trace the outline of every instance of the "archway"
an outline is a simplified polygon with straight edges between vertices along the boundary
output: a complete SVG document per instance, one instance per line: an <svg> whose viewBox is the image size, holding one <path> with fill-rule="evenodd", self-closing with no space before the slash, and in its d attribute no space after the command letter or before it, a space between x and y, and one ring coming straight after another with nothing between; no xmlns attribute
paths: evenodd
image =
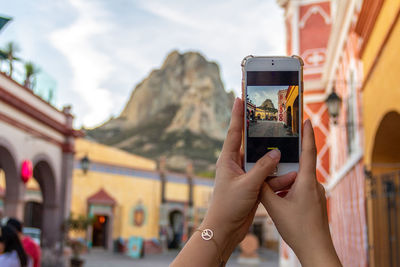
<svg viewBox="0 0 400 267"><path fill-rule="evenodd" d="M184 217L182 212L178 210L174 210L169 213L169 220L170 226L169 224L168 243L168 248L172 249L176 249L180 247L183 235L184 225Z"/></svg>
<svg viewBox="0 0 400 267"><path fill-rule="evenodd" d="M293 107L293 127L292 131L294 135L298 135L299 131L299 97L297 96L294 102Z"/></svg>
<svg viewBox="0 0 400 267"><path fill-rule="evenodd" d="M377 131L376 131L373 149L372 152L371 163L372 161L371 168L373 174L377 174L382 173L393 171L400 169L400 133L399 129L400 123L400 114L393 111L386 114L382 120Z"/></svg>
<svg viewBox="0 0 400 267"><path fill-rule="evenodd" d="M371 159L371 176L367 172L366 187L366 194L368 230L369 254L372 263L376 266L398 266L400 263L400 198L399 194L400 174L400 133L399 129L400 121L400 114L396 112L389 112L383 117L375 134L374 143Z"/></svg>
<svg viewBox="0 0 400 267"><path fill-rule="evenodd" d="M24 216L24 227L30 227L35 228L42 229L43 212L43 208L42 203L41 203L34 201L27 201L26 203L25 201Z"/></svg>
<svg viewBox="0 0 400 267"><path fill-rule="evenodd" d="M108 239L110 235L109 236L108 230L109 232L109 216L107 215L94 215L94 222L92 226L92 246L95 247L100 247L106 249L107 249L109 241Z"/></svg>
<svg viewBox="0 0 400 267"><path fill-rule="evenodd" d="M6 143L0 141L0 169L4 172L5 178L5 185L4 208L4 216L19 218L21 221L23 217L23 203L24 187L22 182L19 177L19 173L16 161L11 151L12 151L11 147Z"/></svg>
<svg viewBox="0 0 400 267"><path fill-rule="evenodd" d="M59 208L56 196L56 188L54 172L48 160L38 159L34 163L33 175L40 187L42 194L43 201L42 204L42 221L41 225L42 235L42 245L49 248L53 247L59 239L58 233L61 226L61 222L59 220Z"/></svg>
<svg viewBox="0 0 400 267"><path fill-rule="evenodd" d="M292 129L292 110L290 106L288 108L287 106L286 116L287 114L286 124L288 128L288 133L291 133Z"/></svg>

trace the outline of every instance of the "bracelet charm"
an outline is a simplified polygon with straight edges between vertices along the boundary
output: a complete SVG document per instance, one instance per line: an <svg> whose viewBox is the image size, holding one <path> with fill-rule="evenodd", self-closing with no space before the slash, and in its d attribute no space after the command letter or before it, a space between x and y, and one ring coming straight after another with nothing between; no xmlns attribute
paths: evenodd
<svg viewBox="0 0 400 267"><path fill-rule="evenodd" d="M213 231L210 229L205 229L201 231L201 236L203 240L208 241L212 239L214 234L213 235Z"/></svg>

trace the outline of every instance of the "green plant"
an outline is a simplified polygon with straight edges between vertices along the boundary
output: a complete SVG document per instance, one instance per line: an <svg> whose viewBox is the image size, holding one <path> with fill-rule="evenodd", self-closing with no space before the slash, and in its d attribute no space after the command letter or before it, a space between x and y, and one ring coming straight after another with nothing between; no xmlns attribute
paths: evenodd
<svg viewBox="0 0 400 267"><path fill-rule="evenodd" d="M77 233L82 232L86 232L87 228L94 223L94 218L89 217L82 215L74 216L72 213L66 221L65 220L64 226L67 231L72 231ZM73 255L73 259L80 259L80 255L83 251L85 247L85 246L82 241L67 238L67 242L66 240L67 245L71 247Z"/></svg>
<svg viewBox="0 0 400 267"><path fill-rule="evenodd" d="M26 62L24 65L25 71L25 75L24 86L29 87L27 88L33 89L33 80L36 74L37 75L40 71L41 70L37 67L31 62Z"/></svg>
<svg viewBox="0 0 400 267"><path fill-rule="evenodd" d="M15 60L20 60L16 55L20 50L16 43L12 42L8 42L3 52L6 56L7 60L9 64L9 72L8 74L11 78L13 71L13 64Z"/></svg>

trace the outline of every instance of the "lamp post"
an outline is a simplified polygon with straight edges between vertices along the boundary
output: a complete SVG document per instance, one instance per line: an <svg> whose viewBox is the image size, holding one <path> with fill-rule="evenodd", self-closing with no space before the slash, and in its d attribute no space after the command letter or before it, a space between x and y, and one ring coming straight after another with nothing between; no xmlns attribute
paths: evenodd
<svg viewBox="0 0 400 267"><path fill-rule="evenodd" d="M168 251L168 247L167 232L168 222L166 194L166 160L165 156L162 156L159 161L158 169L160 177L161 185L161 195L159 227L160 225L160 240L162 252L165 253Z"/></svg>
<svg viewBox="0 0 400 267"><path fill-rule="evenodd" d="M332 93L329 95L325 101L326 104L328 109L329 115L332 118L335 125L337 124L337 118L339 115L340 110L341 106L342 99L336 94L335 89L333 89Z"/></svg>
<svg viewBox="0 0 400 267"><path fill-rule="evenodd" d="M90 168L90 163L91 163L87 155L85 155L81 160L80 162L81 168L84 174L86 175L88 171Z"/></svg>
<svg viewBox="0 0 400 267"><path fill-rule="evenodd" d="M193 194L193 168L193 163L191 162L189 162L188 166L187 164L186 172L188 183L189 190L188 191L188 217L187 215L188 223L188 238L190 238L193 232L194 221Z"/></svg>

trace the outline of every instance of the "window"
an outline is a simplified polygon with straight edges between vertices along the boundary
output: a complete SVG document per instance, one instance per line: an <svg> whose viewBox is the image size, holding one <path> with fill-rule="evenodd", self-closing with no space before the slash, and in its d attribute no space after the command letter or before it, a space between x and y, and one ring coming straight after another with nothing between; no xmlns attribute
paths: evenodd
<svg viewBox="0 0 400 267"><path fill-rule="evenodd" d="M356 96L356 83L355 78L354 71L350 71L350 76L348 90L348 95L346 103L346 123L347 145L347 151L349 155L355 150L356 144L356 134L355 115L355 111L357 107Z"/></svg>

